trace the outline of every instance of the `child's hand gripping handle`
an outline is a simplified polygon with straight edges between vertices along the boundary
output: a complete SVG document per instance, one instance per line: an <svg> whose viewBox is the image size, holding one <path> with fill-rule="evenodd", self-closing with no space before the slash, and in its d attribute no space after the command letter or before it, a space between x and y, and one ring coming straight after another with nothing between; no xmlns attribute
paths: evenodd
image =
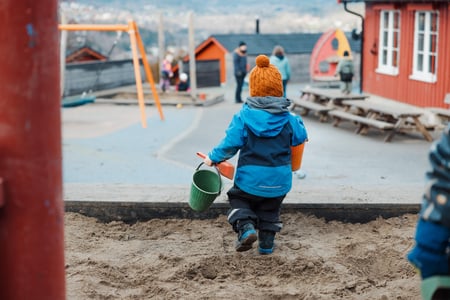
<svg viewBox="0 0 450 300"><path fill-rule="evenodd" d="M232 180L234 177L234 166L230 163L226 161L224 161L216 164L219 171L222 175ZM203 159L207 157L204 153L200 152L197 152L196 154Z"/></svg>

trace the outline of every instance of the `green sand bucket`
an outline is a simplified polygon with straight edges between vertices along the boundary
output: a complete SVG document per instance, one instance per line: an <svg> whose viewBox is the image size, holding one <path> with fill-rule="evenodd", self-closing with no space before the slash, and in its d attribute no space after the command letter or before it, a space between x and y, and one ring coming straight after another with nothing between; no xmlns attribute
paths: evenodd
<svg viewBox="0 0 450 300"><path fill-rule="evenodd" d="M191 185L191 189L189 202L189 206L194 210L198 212L202 212L209 208L218 195L219 197L221 190L221 180L220 173L215 166L216 173L210 170L204 169L200 169L202 162L197 168L193 176L193 181Z"/></svg>
<svg viewBox="0 0 450 300"><path fill-rule="evenodd" d="M443 299L450 299L450 276L432 276L422 281L421 288L422 299L426 300Z"/></svg>

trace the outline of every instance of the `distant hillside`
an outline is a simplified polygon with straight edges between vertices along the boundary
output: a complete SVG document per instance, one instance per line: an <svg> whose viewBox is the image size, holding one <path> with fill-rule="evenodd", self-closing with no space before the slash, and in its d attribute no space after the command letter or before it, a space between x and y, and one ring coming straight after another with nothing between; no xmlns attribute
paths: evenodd
<svg viewBox="0 0 450 300"><path fill-rule="evenodd" d="M260 33L280 33L323 32L331 28L340 28L347 32L355 28L359 29L361 22L359 18L344 11L343 5L334 0L321 0L309 1L287 0L278 1L268 0L212 0L208 1L200 0L127 0L61 0L61 6L71 22L82 23L125 23L130 19L135 20L145 37L145 43L148 48L157 46L157 34L160 23L160 15L162 18L166 45L178 48L182 48L188 44L188 17L190 12L194 13L195 40L197 44L214 34L245 33L254 33L256 29L256 19L259 18L259 27ZM87 40L106 51L109 47L107 42L98 43L98 41L109 39L111 44L112 35L106 38L104 33L77 33L76 43L82 43ZM363 14L363 3L348 5L353 10ZM122 48L125 52L128 43L126 42L118 48Z"/></svg>
<svg viewBox="0 0 450 300"><path fill-rule="evenodd" d="M110 13L110 18L131 17L135 19L140 19L141 26L154 26L159 14L163 14L165 21L168 25L168 30L172 27L186 28L186 14L191 11L196 15L196 29L210 31L210 34L219 33L230 33L238 31L253 32L255 19L259 17L261 24L261 29L266 33L313 31L323 31L332 27L355 27L359 21L357 17L344 11L342 4L338 4L336 0L321 0L309 1L287 0L280 1L266 0L212 0L208 1L200 0L130 0L126 1L120 0L67 0L62 3L78 4L85 6L91 6L99 19L105 21L105 14ZM352 8L361 13L363 12L363 3L348 5ZM83 13L89 14L89 9L82 9Z"/></svg>
<svg viewBox="0 0 450 300"><path fill-rule="evenodd" d="M166 11L172 11L177 10L181 12L191 10L200 15L211 13L233 14L240 13L257 15L263 15L285 11L294 12L302 12L317 16L325 14L331 10L335 9L340 6L336 0L321 0L309 1L287 0L280 1L266 0L229 0L225 1L221 0L210 0L205 2L204 0L192 0L188 1L182 0L166 0L162 1L156 0L130 0L126 1L120 0L73 0L68 2L76 2L82 4L100 7L114 7L118 9L123 9L138 10L147 7L151 7L155 9Z"/></svg>

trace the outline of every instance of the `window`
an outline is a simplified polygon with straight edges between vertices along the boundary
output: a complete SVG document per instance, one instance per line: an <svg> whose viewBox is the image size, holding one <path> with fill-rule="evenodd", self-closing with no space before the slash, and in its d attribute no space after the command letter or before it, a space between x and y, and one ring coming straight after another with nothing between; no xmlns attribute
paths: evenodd
<svg viewBox="0 0 450 300"><path fill-rule="evenodd" d="M438 38L438 16L439 18L438 12L432 11L417 11L415 14L414 47L413 58L413 66L412 75L409 77L412 79L429 82L434 82L438 79L436 78L437 60Z"/></svg>
<svg viewBox="0 0 450 300"><path fill-rule="evenodd" d="M378 65L377 72L392 75L398 75L399 57L400 29L400 12L393 10L381 10L380 15L379 48Z"/></svg>

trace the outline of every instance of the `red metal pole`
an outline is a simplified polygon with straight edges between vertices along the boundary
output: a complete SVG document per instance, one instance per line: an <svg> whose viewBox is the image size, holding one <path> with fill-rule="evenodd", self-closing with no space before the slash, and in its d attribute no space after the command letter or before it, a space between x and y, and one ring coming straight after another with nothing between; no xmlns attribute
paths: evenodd
<svg viewBox="0 0 450 300"><path fill-rule="evenodd" d="M57 0L2 0L0 15L0 83L0 176L3 180L3 204L0 208L0 299L65 299L64 232L64 214L62 196L62 169L60 99L59 42Z"/></svg>

